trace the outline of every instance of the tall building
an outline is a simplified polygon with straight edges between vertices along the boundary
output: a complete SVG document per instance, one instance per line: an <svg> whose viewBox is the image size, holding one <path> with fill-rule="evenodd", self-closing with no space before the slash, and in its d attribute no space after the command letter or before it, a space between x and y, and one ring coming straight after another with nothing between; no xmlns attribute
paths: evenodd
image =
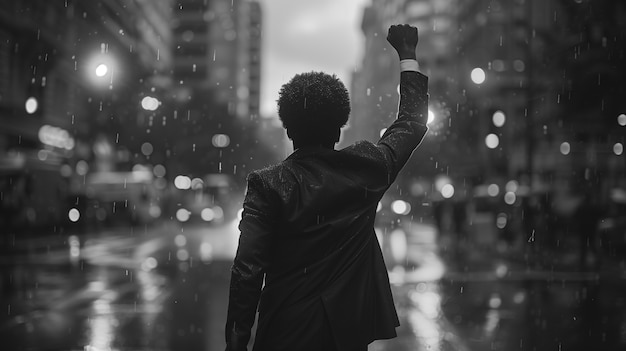
<svg viewBox="0 0 626 351"><path fill-rule="evenodd" d="M171 90L173 99L170 114L174 115L179 126L176 136L171 128L167 128L172 144L168 152L182 157L173 158L171 166L182 172L219 172L236 169L243 160L239 160L239 149L249 141L248 129L253 128L259 114L260 88L261 7L258 2L250 0L184 0L176 3L173 13L174 48L174 64Z"/></svg>
<svg viewBox="0 0 626 351"><path fill-rule="evenodd" d="M458 10L459 33L458 42L458 58L466 64L460 79L468 97L468 110L475 114L478 126L476 148L482 154L486 172L493 176L516 178L524 177L528 183L538 187L564 186L575 192L585 183L600 185L602 178L618 179L617 174L624 174L623 145L626 132L618 123L618 117L626 108L617 96L625 90L624 77L626 59L620 49L624 43L626 9L623 5L610 1L571 1L548 0L544 1L522 0L510 2L500 1L474 0L459 2ZM471 75L472 69L480 69L484 74L484 81L478 82ZM493 135L491 147L485 144L485 137Z"/></svg>
<svg viewBox="0 0 626 351"><path fill-rule="evenodd" d="M184 101L191 98L190 94L212 94L217 104L224 104L228 106L228 110L233 116L243 120L258 116L259 112L261 24L261 8L257 1L239 0L235 1L227 0L184 0L178 2L174 10L174 68L173 77L178 101Z"/></svg>

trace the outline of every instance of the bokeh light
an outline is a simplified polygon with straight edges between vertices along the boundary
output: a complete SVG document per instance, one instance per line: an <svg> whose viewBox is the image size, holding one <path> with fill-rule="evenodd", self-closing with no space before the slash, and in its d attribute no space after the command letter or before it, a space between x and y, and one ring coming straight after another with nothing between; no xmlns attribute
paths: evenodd
<svg viewBox="0 0 626 351"><path fill-rule="evenodd" d="M486 78L486 75L484 70L480 68L474 68L471 72L471 76L470 74L471 79L474 83L479 85L485 82Z"/></svg>

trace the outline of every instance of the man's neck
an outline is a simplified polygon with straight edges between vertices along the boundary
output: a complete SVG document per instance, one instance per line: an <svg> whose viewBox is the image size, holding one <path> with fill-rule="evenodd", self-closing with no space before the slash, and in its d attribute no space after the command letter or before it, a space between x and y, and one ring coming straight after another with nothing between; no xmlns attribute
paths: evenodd
<svg viewBox="0 0 626 351"><path fill-rule="evenodd" d="M312 144L306 143L304 144L293 142L293 148L294 150L306 148L323 148L327 149L334 150L334 143L325 143L327 144L322 143L316 144Z"/></svg>

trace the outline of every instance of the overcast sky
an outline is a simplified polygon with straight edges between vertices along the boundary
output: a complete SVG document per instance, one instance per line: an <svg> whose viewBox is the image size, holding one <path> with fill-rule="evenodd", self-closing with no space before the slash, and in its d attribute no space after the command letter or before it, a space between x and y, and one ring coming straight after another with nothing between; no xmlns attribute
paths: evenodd
<svg viewBox="0 0 626 351"><path fill-rule="evenodd" d="M312 71L322 71L336 74L349 88L351 71L360 64L364 39L360 30L360 26L364 7L371 0L259 0L263 13L263 43L261 101L261 115L268 117L276 115L276 102L278 91L282 85L297 73Z"/></svg>

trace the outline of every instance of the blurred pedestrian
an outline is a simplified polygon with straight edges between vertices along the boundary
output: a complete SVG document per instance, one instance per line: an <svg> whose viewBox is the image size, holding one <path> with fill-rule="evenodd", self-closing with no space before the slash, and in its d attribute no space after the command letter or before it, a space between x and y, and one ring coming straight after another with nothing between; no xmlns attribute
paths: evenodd
<svg viewBox="0 0 626 351"><path fill-rule="evenodd" d="M428 78L420 73L416 57L418 30L408 25L394 25L389 28L387 40L398 53L400 61L400 102L398 116L377 143L361 141L340 150L333 149L339 140L341 127L347 123L350 110L349 94L343 83L333 75L317 72L297 74L280 89L278 103L279 116L296 150L281 163L249 174L243 215L239 227L241 232L238 249L232 268L228 313L225 331L227 350L246 350L258 306L259 315L253 350L346 350L366 350L369 343L378 339L388 339L396 336L395 328L399 325L383 256L374 231L374 223L377 205L427 131Z"/></svg>

